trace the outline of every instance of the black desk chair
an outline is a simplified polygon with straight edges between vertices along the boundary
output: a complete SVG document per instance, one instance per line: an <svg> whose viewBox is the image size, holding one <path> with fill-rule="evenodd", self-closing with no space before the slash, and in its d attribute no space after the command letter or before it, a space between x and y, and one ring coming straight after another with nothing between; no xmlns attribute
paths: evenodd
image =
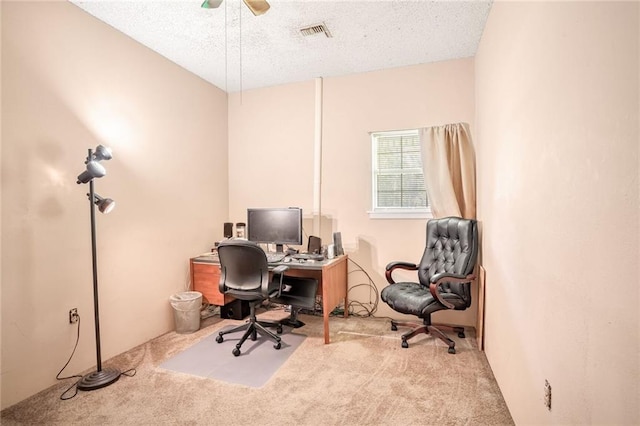
<svg viewBox="0 0 640 426"><path fill-rule="evenodd" d="M448 217L427 221L426 246L419 265L406 262L392 262L386 266L386 279L391 284L381 291L381 299L397 312L414 315L422 319L423 323L419 325L392 320L391 329L396 331L398 325L415 327L402 336L402 348L408 348L407 340L421 333L432 334L444 341L449 347L448 352L455 355L455 343L440 330L440 328L452 329L458 333L458 337L464 338L464 327L431 324L431 314L443 309L465 310L471 305L470 285L475 278L474 272L477 256L478 245L477 224L475 220ZM391 273L397 269L418 271L418 282L395 282Z"/></svg>
<svg viewBox="0 0 640 426"><path fill-rule="evenodd" d="M264 301L279 296L284 285L284 271L288 269L285 265L274 269L271 280L266 255L262 249L255 243L244 240L228 240L220 243L218 249L221 271L219 289L221 293L231 295L237 299L248 301L250 309L249 320L244 324L229 330L220 331L215 341L222 344L224 335L242 330L246 330L244 334L231 353L239 357L241 345L250 337L255 342L258 333L271 339L275 342L274 349L281 349L281 338L265 327L275 327L278 334L282 334L282 323L274 321L257 320L255 310Z"/></svg>
<svg viewBox="0 0 640 426"><path fill-rule="evenodd" d="M283 274L290 268L285 265L276 266L271 272L271 279L266 254L259 246L252 242L244 240L226 240L219 245L218 252L221 269L219 287L220 293L232 295L237 299L248 301L250 309L249 320L244 324L229 330L221 331L216 338L217 343L223 343L223 335L245 330L244 334L232 352L235 356L239 356L241 346L249 337L255 342L258 332L275 341L274 349L281 349L281 339L277 334L281 334L283 330L283 324L298 327L305 325L296 318L299 308L313 308L318 285L318 280L311 278L290 277ZM255 310L264 300L270 300L276 303L291 305L291 316L281 321L257 320ZM266 327L275 327L277 335L270 331Z"/></svg>

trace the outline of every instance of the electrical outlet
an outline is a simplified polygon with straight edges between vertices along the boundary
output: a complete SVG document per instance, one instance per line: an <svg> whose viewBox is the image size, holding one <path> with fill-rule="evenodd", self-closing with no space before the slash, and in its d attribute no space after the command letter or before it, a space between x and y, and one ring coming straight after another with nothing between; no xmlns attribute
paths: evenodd
<svg viewBox="0 0 640 426"><path fill-rule="evenodd" d="M79 319L77 308L73 308L69 310L69 323L72 324L77 323Z"/></svg>
<svg viewBox="0 0 640 426"><path fill-rule="evenodd" d="M551 405L552 397L551 390L551 386L547 380L545 380L545 384L544 388L545 394L544 399L545 405L550 412L551 410Z"/></svg>

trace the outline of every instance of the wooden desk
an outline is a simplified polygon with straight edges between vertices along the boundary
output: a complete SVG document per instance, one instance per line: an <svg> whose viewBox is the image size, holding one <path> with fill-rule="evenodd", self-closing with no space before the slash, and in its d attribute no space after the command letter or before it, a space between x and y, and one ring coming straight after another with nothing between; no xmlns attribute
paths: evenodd
<svg viewBox="0 0 640 426"><path fill-rule="evenodd" d="M286 274L291 276L317 278L319 284L318 293L322 298L322 306L325 344L330 343L329 318L330 313L344 301L344 318L348 317L347 282L347 255L343 255L330 260L312 262L308 261L303 263L293 260L287 263L281 263L290 267ZM218 288L220 276L220 271L218 258L214 256L201 256L190 259L191 269L191 278L193 290L201 292L212 305L223 305L230 302L233 298L220 293Z"/></svg>

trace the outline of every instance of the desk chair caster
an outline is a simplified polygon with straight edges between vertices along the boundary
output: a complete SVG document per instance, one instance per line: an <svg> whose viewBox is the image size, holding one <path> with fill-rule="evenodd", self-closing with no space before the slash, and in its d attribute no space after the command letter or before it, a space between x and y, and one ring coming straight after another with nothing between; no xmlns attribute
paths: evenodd
<svg viewBox="0 0 640 426"><path fill-rule="evenodd" d="M241 352L239 348L237 347L232 350L232 354L237 357L238 356L242 353ZM277 351L278 350L281 348L281 343L279 342L274 345L274 347Z"/></svg>
<svg viewBox="0 0 640 426"><path fill-rule="evenodd" d="M448 348L448 353L451 354L455 354L456 352L455 347L455 343L453 342L448 343L449 347ZM407 337L403 336L402 337L402 342L401 344L402 348L408 348L409 346L407 341Z"/></svg>

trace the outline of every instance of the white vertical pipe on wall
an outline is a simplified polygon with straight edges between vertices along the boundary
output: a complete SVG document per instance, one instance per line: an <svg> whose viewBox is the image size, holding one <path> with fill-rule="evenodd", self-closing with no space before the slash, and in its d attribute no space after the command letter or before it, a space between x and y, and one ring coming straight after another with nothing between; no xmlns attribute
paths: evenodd
<svg viewBox="0 0 640 426"><path fill-rule="evenodd" d="M322 112L323 100L323 79L319 77L315 79L315 121L314 144L314 173L313 196L313 213L314 217L313 226L313 235L320 237L321 233L322 207L321 203L322 199L321 195L322 183L322 120L323 116Z"/></svg>

